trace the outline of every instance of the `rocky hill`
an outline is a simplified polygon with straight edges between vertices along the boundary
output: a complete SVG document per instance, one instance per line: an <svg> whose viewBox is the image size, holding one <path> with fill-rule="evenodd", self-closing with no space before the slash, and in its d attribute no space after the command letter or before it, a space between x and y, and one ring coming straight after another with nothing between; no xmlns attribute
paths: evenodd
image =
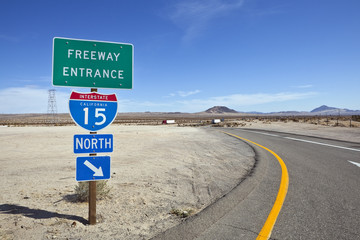
<svg viewBox="0 0 360 240"><path fill-rule="evenodd" d="M319 107L312 110L310 113L314 114L329 115L359 115L360 113L360 111L358 110L341 109L341 108L330 107L325 105L323 105Z"/></svg>
<svg viewBox="0 0 360 240"><path fill-rule="evenodd" d="M333 107L329 107L325 105L323 105L319 107L312 110L311 113L321 112L326 111L333 110L337 110L337 108Z"/></svg>
<svg viewBox="0 0 360 240"><path fill-rule="evenodd" d="M238 112L234 110L224 106L215 106L211 108L210 108L205 111L207 113L214 113L218 114L225 113L236 113Z"/></svg>

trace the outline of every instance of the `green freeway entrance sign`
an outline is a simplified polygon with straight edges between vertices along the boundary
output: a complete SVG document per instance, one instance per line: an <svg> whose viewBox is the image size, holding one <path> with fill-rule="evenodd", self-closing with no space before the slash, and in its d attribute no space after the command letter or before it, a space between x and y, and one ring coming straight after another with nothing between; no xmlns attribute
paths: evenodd
<svg viewBox="0 0 360 240"><path fill-rule="evenodd" d="M130 44L84 40L61 38L53 38L53 72L52 74L54 86L67 86L80 87L103 88L132 89L133 81L133 45Z"/></svg>

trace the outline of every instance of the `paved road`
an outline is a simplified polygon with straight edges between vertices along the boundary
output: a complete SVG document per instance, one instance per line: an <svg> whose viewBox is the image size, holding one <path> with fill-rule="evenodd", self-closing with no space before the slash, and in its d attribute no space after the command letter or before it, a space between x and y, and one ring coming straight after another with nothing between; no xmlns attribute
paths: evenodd
<svg viewBox="0 0 360 240"><path fill-rule="evenodd" d="M289 177L289 185L285 201L273 229L270 239L360 239L360 144L298 135L258 130L234 129L225 128L225 131L250 140L270 149L280 156L287 166ZM191 218L183 224L161 235L156 239L256 239L265 222L277 196L282 172L277 159L269 152L250 143L256 153L257 165L253 174L229 194L194 218Z"/></svg>

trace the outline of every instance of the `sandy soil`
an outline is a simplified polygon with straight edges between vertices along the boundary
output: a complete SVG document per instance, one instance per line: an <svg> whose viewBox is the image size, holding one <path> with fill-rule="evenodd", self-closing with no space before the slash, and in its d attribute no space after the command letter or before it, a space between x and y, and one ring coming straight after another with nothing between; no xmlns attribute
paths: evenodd
<svg viewBox="0 0 360 240"><path fill-rule="evenodd" d="M109 199L97 201L97 224L92 226L84 224L88 217L88 204L75 202L74 188L77 184L75 177L75 160L78 155L73 154L73 134L87 134L78 126L51 127L0 127L0 162L1 166L0 199L0 239L147 239L181 222L181 218L168 213L173 209L191 209L195 212L199 211L233 188L248 172L254 165L254 155L251 149L241 142L233 138L225 137L221 133L200 128L193 128L170 126L127 126L113 125L98 133L114 133L114 152L110 154L112 163L111 170L111 179L107 182L111 189Z"/></svg>

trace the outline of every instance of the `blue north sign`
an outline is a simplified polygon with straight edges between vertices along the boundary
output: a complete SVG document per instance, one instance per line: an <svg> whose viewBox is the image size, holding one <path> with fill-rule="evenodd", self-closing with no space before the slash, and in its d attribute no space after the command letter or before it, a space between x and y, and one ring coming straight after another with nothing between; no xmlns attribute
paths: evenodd
<svg viewBox="0 0 360 240"><path fill-rule="evenodd" d="M87 130L92 131L97 131L102 129L111 124L115 118L117 114L117 98L115 94L100 94L95 92L87 93L81 93L73 91L70 96L69 104L70 114L75 123L80 126Z"/></svg>
<svg viewBox="0 0 360 240"><path fill-rule="evenodd" d="M110 177L110 157L108 156L90 156L86 157L78 157L76 160L76 180L79 181L92 181L109 179Z"/></svg>
<svg viewBox="0 0 360 240"><path fill-rule="evenodd" d="M74 135L74 153L98 153L109 152L113 152L113 135L111 134L90 134L86 135Z"/></svg>

